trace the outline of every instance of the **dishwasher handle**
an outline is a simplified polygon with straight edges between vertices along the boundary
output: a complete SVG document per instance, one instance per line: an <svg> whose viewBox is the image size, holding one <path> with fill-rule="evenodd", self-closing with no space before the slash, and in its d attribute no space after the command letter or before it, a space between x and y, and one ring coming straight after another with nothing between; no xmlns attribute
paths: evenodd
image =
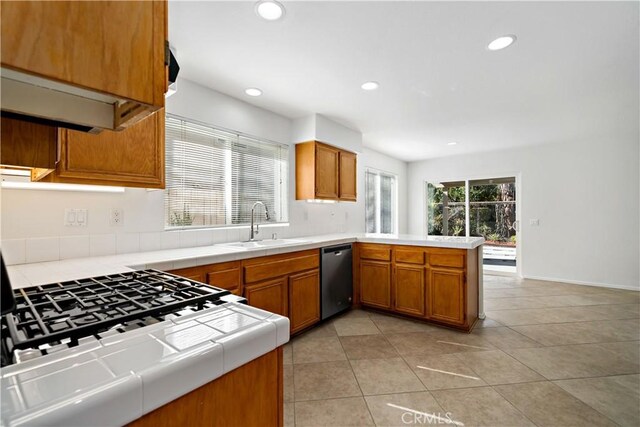
<svg viewBox="0 0 640 427"><path fill-rule="evenodd" d="M345 245L341 245L330 247L322 248L322 253L323 255L334 254L334 256L340 256L342 255L344 251L351 251L352 247L350 243Z"/></svg>

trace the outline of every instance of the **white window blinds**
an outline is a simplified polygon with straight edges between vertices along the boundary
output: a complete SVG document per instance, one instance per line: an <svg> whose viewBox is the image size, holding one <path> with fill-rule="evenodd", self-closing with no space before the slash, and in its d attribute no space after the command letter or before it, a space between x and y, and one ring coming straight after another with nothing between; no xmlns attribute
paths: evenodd
<svg viewBox="0 0 640 427"><path fill-rule="evenodd" d="M395 175L373 170L367 170L365 176L365 229L367 233L389 234L393 234L397 233L396 218L397 179Z"/></svg>
<svg viewBox="0 0 640 427"><path fill-rule="evenodd" d="M165 224L169 227L201 227L246 224L250 222L251 207L257 201L262 201L268 208L271 222L287 222L288 174L288 146L252 138L190 122L167 115L166 122L166 155ZM262 206L256 209L261 222L265 221Z"/></svg>

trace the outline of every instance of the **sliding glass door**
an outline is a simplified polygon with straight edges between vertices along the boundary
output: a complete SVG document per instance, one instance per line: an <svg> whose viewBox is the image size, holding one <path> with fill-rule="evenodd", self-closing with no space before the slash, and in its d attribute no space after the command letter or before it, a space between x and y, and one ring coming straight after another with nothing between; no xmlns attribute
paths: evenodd
<svg viewBox="0 0 640 427"><path fill-rule="evenodd" d="M426 182L426 225L427 235L460 236L480 236L486 238L483 252L485 269L509 272L516 272L517 250L517 233L518 225L516 213L516 177L501 177L497 178L442 182Z"/></svg>

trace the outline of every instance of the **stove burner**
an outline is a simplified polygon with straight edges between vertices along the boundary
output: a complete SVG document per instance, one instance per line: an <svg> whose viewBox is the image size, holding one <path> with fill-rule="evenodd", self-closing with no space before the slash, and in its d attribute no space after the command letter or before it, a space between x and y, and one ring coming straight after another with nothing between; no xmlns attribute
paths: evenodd
<svg viewBox="0 0 640 427"><path fill-rule="evenodd" d="M117 325L123 331L140 327L139 319L145 319L144 323L149 324L163 320L162 316L180 311L189 306L201 309L231 292L156 270L149 269L51 284L14 290L16 308L1 319L3 360L16 351L47 347L68 341L71 346L76 345L81 338L99 334Z"/></svg>

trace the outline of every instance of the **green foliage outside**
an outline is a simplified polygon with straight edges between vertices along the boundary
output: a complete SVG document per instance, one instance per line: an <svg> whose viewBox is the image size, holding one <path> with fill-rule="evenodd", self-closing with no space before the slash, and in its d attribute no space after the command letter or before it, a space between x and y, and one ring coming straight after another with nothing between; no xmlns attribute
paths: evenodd
<svg viewBox="0 0 640 427"><path fill-rule="evenodd" d="M170 226L188 226L192 225L194 219L191 214L186 204L185 204L183 208L182 212L176 212L174 211L169 219Z"/></svg>
<svg viewBox="0 0 640 427"><path fill-rule="evenodd" d="M470 236L483 236L488 242L506 245L515 245L515 231L513 227L515 220L515 185L511 183L471 185L469 189L470 207ZM427 201L428 235L466 236L465 201L465 189L464 182L436 186L430 183L427 187ZM446 200L448 222L444 224L445 214L444 210Z"/></svg>

